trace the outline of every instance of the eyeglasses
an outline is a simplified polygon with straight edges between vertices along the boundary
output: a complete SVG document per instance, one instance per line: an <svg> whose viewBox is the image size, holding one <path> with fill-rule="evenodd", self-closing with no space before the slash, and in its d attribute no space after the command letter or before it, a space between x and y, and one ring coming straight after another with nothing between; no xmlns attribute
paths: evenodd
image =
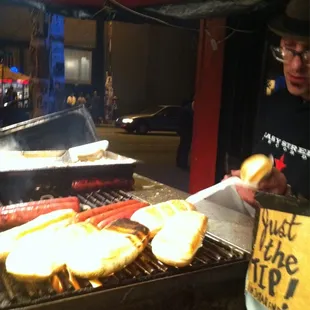
<svg viewBox="0 0 310 310"><path fill-rule="evenodd" d="M271 46L271 50L274 57L277 61L284 63L288 63L292 61L294 57L299 56L302 61L306 66L310 67L310 52L309 50L301 52L298 52L292 49L284 47L277 47Z"/></svg>

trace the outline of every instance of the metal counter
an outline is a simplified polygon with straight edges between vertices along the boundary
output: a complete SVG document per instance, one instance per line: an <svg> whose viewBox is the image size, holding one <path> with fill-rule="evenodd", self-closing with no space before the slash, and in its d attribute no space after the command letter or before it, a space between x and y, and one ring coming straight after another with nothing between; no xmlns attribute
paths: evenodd
<svg viewBox="0 0 310 310"><path fill-rule="evenodd" d="M217 236L250 253L252 248L253 228L253 220L249 217L232 210L229 210L229 215L225 209L221 215L221 210L217 210L216 218L211 210L205 213L209 218L208 223L208 231ZM134 173L135 185L135 189L131 194L150 203L154 204L172 199L186 199L189 195L189 194L160 183ZM226 217L231 217L231 221L225 221Z"/></svg>

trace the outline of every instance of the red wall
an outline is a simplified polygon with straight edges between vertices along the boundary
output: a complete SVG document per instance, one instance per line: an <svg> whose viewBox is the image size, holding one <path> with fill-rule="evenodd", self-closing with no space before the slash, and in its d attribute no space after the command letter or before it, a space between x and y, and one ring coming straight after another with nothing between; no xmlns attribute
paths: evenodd
<svg viewBox="0 0 310 310"><path fill-rule="evenodd" d="M211 186L215 183L216 166L218 142L218 137L219 121L221 105L222 77L224 50L224 42L217 44L217 49L213 50L211 43L211 37L218 42L223 40L225 36L225 20L221 19L213 19L215 20L201 21L196 77L196 87L194 111L194 126L191 157L190 194Z"/></svg>

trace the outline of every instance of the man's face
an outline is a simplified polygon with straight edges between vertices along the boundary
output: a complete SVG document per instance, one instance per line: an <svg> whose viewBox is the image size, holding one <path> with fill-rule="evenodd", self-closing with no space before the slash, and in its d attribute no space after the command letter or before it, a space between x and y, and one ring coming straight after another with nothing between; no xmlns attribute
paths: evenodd
<svg viewBox="0 0 310 310"><path fill-rule="evenodd" d="M310 69L308 64L299 56L295 55L291 60L284 62L283 66L287 87L290 93L297 96L301 96L309 99L310 93ZM281 47L298 52L303 52L309 50L309 44L305 42L300 42L290 39L281 38Z"/></svg>

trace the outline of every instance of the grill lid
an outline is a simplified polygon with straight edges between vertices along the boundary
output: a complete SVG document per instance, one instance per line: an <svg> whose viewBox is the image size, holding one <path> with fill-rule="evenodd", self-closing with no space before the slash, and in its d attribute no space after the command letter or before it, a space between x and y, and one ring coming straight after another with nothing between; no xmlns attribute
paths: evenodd
<svg viewBox="0 0 310 310"><path fill-rule="evenodd" d="M98 140L96 133L96 129L90 114L84 106L79 106L77 107L54 113L9 126L0 129L0 150L61 150L80 145L94 142Z"/></svg>

